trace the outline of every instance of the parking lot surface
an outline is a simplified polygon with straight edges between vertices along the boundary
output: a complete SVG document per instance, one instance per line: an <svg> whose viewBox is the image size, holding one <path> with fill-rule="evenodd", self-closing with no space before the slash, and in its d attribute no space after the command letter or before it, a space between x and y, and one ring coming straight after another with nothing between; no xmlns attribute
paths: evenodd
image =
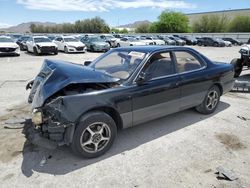
<svg viewBox="0 0 250 188"><path fill-rule="evenodd" d="M0 57L0 170L0 187L109 187L190 187L209 187L213 188L232 187L250 187L250 97L250 93L231 92L221 97L221 101L215 113L207 116L199 114L192 109L181 112L125 130L119 131L118 136L113 146L104 156L94 159L82 159L73 155L68 147L62 147L52 151L33 146L27 142L22 133L22 129L4 129L5 121L11 119L27 118L30 116L29 107L26 102L29 92L25 90L25 86L38 72L44 59L58 59L78 63L82 63L87 60L92 60L101 55L101 53L93 53L71 54L59 53L58 55L36 56L22 51L20 57ZM193 47L211 59L217 61L229 63L234 58L239 57L239 47L222 48L198 47ZM217 179L216 170L218 165L231 170L239 179L230 181L222 179ZM243 71L242 78L250 80L250 71Z"/></svg>

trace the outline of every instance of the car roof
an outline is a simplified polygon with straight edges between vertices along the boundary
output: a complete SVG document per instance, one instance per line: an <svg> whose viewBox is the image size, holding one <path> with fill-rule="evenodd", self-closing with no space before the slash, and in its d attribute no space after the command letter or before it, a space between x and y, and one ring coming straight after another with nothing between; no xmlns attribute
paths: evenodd
<svg viewBox="0 0 250 188"><path fill-rule="evenodd" d="M0 35L0 38L10 38L11 40L11 37L3 35Z"/></svg>
<svg viewBox="0 0 250 188"><path fill-rule="evenodd" d="M162 46L154 45L150 45L148 46L138 46L124 47L115 48L118 50L133 50L146 53L150 53L161 50L186 50L193 49L188 47L172 46Z"/></svg>
<svg viewBox="0 0 250 188"><path fill-rule="evenodd" d="M33 36L33 38L49 38L46 36Z"/></svg>

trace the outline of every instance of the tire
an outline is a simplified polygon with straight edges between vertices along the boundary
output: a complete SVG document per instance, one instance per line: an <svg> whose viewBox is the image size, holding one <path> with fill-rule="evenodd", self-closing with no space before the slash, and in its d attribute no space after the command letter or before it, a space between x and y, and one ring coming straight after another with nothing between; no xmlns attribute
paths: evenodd
<svg viewBox="0 0 250 188"><path fill-rule="evenodd" d="M211 87L208 91L203 101L200 105L196 107L196 109L199 113L206 114L206 115L209 114L213 113L216 109L219 103L220 99L220 94L221 96L220 89L218 88L219 87L214 85L214 86Z"/></svg>
<svg viewBox="0 0 250 188"><path fill-rule="evenodd" d="M219 44L215 42L213 45L214 47L218 47L219 45Z"/></svg>
<svg viewBox="0 0 250 188"><path fill-rule="evenodd" d="M115 123L113 119L107 114L103 112L99 111L94 111L86 114L81 118L76 128L71 146L73 152L77 155L86 158L93 158L98 157L102 155L108 151L112 145L116 137L117 133L117 128ZM101 128L102 127L102 132L103 133L101 133L97 131L101 131L101 129L99 130L97 129ZM97 147L97 151L95 151L96 149ZM81 145L86 144L83 146ZM104 139L106 140L101 140Z"/></svg>
<svg viewBox="0 0 250 188"><path fill-rule="evenodd" d="M231 63L229 64L233 65L234 69L234 78L235 78L239 77L242 71L243 67L243 65L241 64L243 64L241 59L235 58L231 61Z"/></svg>
<svg viewBox="0 0 250 188"><path fill-rule="evenodd" d="M118 42L117 47L120 47L120 44Z"/></svg>
<svg viewBox="0 0 250 188"><path fill-rule="evenodd" d="M64 48L64 52L67 53L68 53L68 50L66 46Z"/></svg>
<svg viewBox="0 0 250 188"><path fill-rule="evenodd" d="M198 46L202 46L202 42L198 42L197 44Z"/></svg>
<svg viewBox="0 0 250 188"><path fill-rule="evenodd" d="M55 50L54 53L54 55L57 55L58 54L58 50Z"/></svg>
<svg viewBox="0 0 250 188"><path fill-rule="evenodd" d="M95 51L93 46L90 46L90 51L93 52Z"/></svg>
<svg viewBox="0 0 250 188"><path fill-rule="evenodd" d="M34 56L35 54L36 56L39 55L39 54L36 47L33 47Z"/></svg>
<svg viewBox="0 0 250 188"><path fill-rule="evenodd" d="M24 51L24 49L23 45L20 45L20 50L23 51Z"/></svg>

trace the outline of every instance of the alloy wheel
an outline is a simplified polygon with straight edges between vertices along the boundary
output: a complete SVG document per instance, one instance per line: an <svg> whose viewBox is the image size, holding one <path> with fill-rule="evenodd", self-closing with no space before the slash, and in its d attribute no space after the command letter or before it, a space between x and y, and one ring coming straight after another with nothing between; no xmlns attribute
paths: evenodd
<svg viewBox="0 0 250 188"><path fill-rule="evenodd" d="M213 90L209 92L207 96L207 98L206 105L207 109L212 110L215 108L218 102L219 97L217 92L214 90Z"/></svg>
<svg viewBox="0 0 250 188"><path fill-rule="evenodd" d="M96 122L94 123L89 125L83 132L80 139L80 143L83 150L89 153L95 153L100 151L104 149L107 145L108 144L111 137L111 131L108 125L102 122Z"/></svg>

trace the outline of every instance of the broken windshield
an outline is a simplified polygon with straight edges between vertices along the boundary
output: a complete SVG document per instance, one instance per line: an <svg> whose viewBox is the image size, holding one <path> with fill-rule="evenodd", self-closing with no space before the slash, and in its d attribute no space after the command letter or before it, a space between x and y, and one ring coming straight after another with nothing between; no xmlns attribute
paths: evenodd
<svg viewBox="0 0 250 188"><path fill-rule="evenodd" d="M90 67L96 70L104 72L114 77L124 80L128 79L133 72L134 72L137 67L142 61L144 58L146 54L145 53L131 50L130 51L126 50L122 51L121 50L117 51L115 50L103 55L90 65Z"/></svg>

